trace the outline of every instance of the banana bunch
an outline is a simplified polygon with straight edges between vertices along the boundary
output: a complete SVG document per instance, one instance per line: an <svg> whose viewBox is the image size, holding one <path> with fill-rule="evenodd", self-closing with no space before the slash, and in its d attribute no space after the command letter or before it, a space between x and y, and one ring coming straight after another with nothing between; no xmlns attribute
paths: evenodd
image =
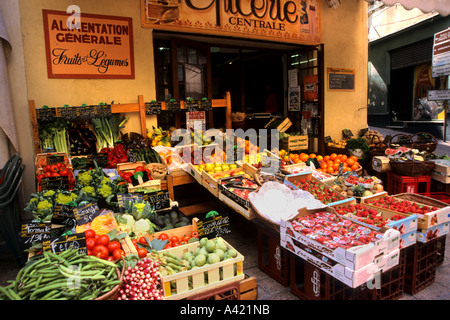
<svg viewBox="0 0 450 320"><path fill-rule="evenodd" d="M162 145L166 147L171 147L171 138L169 133L165 131L160 127L158 127L152 126L153 132L148 131L147 129L147 136L151 141L151 145L152 147Z"/></svg>

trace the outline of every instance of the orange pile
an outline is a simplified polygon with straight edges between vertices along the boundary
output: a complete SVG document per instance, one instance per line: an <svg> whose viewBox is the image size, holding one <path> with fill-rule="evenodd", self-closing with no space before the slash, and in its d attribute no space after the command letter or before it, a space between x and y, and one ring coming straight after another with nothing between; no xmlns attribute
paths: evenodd
<svg viewBox="0 0 450 320"><path fill-rule="evenodd" d="M321 167L316 170L319 171L324 172L332 174L338 174L339 165L343 162L343 172L352 171L356 171L360 166L357 157L353 156L348 157L347 155L332 153L334 154L328 155L323 157L323 161L319 163Z"/></svg>
<svg viewBox="0 0 450 320"><path fill-rule="evenodd" d="M287 162L291 162L295 164L301 163L306 161L311 158L316 158L320 165L320 168L317 168L317 171L323 172L331 174L337 174L339 167L340 163L343 163L343 172L352 171L356 171L360 166L358 159L354 156L347 157L346 155L333 153L334 154L323 156L314 154L314 153L309 154L303 153L297 154L291 153L287 155L283 155L282 159Z"/></svg>

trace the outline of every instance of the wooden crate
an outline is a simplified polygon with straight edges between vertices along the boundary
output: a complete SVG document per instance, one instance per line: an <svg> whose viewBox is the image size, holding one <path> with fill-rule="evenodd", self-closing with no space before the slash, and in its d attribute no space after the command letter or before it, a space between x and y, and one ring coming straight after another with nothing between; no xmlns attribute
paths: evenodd
<svg viewBox="0 0 450 320"><path fill-rule="evenodd" d="M292 122L289 118L285 118L276 128L279 132L284 132L288 130L291 127L293 123ZM265 126L264 128L267 129L273 122L277 120L277 118L274 118L268 122Z"/></svg>
<svg viewBox="0 0 450 320"><path fill-rule="evenodd" d="M72 167L69 159L66 153L64 152L53 152L51 153L41 153L36 155L36 164L35 162L36 170L36 175L42 174L43 172L43 165L47 164L47 158L55 155L59 157L63 157L64 161L64 163L68 168L72 170Z"/></svg>
<svg viewBox="0 0 450 320"><path fill-rule="evenodd" d="M202 175L202 185L208 190L215 196L218 197L220 192L220 191L218 186L220 182L220 179L215 179L212 174L209 173L203 170ZM253 179L257 170L257 169L251 165L247 164L248 163L243 163L241 167L238 164L238 168L231 170L221 172L221 173L226 174L230 174L234 171L238 170L239 172L241 171L249 175Z"/></svg>
<svg viewBox="0 0 450 320"><path fill-rule="evenodd" d="M256 277L252 276L245 275L244 279L240 281L239 286L240 284L240 300L257 300L258 296L258 290L257 281Z"/></svg>
<svg viewBox="0 0 450 320"><path fill-rule="evenodd" d="M445 184L450 184L450 166L446 166L444 165L439 163L435 163L435 166L431 174L431 178L437 181L441 182Z"/></svg>
<svg viewBox="0 0 450 320"><path fill-rule="evenodd" d="M291 136L280 140L280 149L282 149L290 151L307 150L309 147L309 139L307 135L304 135L300 136Z"/></svg>
<svg viewBox="0 0 450 320"><path fill-rule="evenodd" d="M154 239L157 239L160 235L164 233L168 235L170 240L171 236L176 236L181 239L184 235L189 235L193 232L198 230L197 227L198 218L193 218L192 220L192 224L187 226L175 228L158 232L152 234L148 234L144 235L151 241Z"/></svg>
<svg viewBox="0 0 450 320"><path fill-rule="evenodd" d="M214 264L196 268L171 275L161 277L161 281L164 292L164 296L166 300L176 300L181 299L217 288L224 285L239 281L245 278L243 271L243 266L244 256L235 249L222 238L227 247L236 250L237 254L235 258L222 261ZM160 251L163 252L169 252L181 258L185 252L192 251L199 247L199 242L196 242ZM175 283L176 287L172 293L171 282ZM190 279L192 282L192 288L189 287ZM235 266L236 268L236 276L235 273ZM207 278L207 283L204 279Z"/></svg>
<svg viewBox="0 0 450 320"><path fill-rule="evenodd" d="M128 192L131 193L137 192L139 190L153 190L158 191L156 190L161 190L161 180L150 180L135 186L131 185L133 184L128 184Z"/></svg>
<svg viewBox="0 0 450 320"><path fill-rule="evenodd" d="M255 211L254 211L252 207L246 207L242 206L232 199L222 193L219 192L219 196L218 197L220 201L221 201L238 213L245 217L246 219L251 220L255 219L257 215Z"/></svg>
<svg viewBox="0 0 450 320"><path fill-rule="evenodd" d="M193 163L188 163L188 172L197 182L201 184L202 182L202 171L198 170L195 165L191 164Z"/></svg>

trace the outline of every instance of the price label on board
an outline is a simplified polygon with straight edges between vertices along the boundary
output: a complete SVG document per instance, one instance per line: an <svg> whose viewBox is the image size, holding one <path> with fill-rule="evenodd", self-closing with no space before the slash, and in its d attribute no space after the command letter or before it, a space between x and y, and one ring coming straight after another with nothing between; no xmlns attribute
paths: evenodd
<svg viewBox="0 0 450 320"><path fill-rule="evenodd" d="M82 225L91 222L94 218L98 216L99 212L99 207L97 203L91 202L84 205L80 206L79 206L74 210L74 214L77 224L78 225Z"/></svg>
<svg viewBox="0 0 450 320"><path fill-rule="evenodd" d="M43 242L43 251L49 251L54 253L58 253L63 252L72 248L78 249L80 253L86 253L87 251L86 244L86 240L84 232L83 233L79 233L57 237L51 239Z"/></svg>
<svg viewBox="0 0 450 320"><path fill-rule="evenodd" d="M231 232L230 227L230 220L228 215L222 215L216 214L209 216L207 215L205 218L201 219L197 222L197 227L199 238L206 237L210 239L232 233Z"/></svg>
<svg viewBox="0 0 450 320"><path fill-rule="evenodd" d="M59 176L55 177L43 177L39 183L40 187L41 186L42 190L59 190L57 189L64 190L68 190L69 188L69 184L68 177L66 176Z"/></svg>
<svg viewBox="0 0 450 320"><path fill-rule="evenodd" d="M55 206L55 207L51 221L54 224L59 225L63 225L71 229L75 228L76 226L76 221L74 213L75 207L68 206L60 204L59 204Z"/></svg>
<svg viewBox="0 0 450 320"><path fill-rule="evenodd" d="M353 135L352 131L348 129L344 129L343 132L342 130L344 138L348 139L349 138L353 137Z"/></svg>
<svg viewBox="0 0 450 320"><path fill-rule="evenodd" d="M64 156L62 155L54 155L50 156L47 156L46 160L47 164L51 165L54 164L60 163L64 163Z"/></svg>
<svg viewBox="0 0 450 320"><path fill-rule="evenodd" d="M36 109L36 117L38 122L52 122L56 120L56 109L54 108L38 108L40 109Z"/></svg>
<svg viewBox="0 0 450 320"><path fill-rule="evenodd" d="M93 105L89 106L80 107L78 110L79 115L79 119L89 119L97 117L97 106Z"/></svg>
<svg viewBox="0 0 450 320"><path fill-rule="evenodd" d="M69 121L78 119L79 115L79 107L60 107L62 108L57 108L57 117L61 119L67 120Z"/></svg>
<svg viewBox="0 0 450 320"><path fill-rule="evenodd" d="M148 201L152 207L154 207L155 210L159 210L163 209L168 208L170 207L170 203L169 192L165 191L157 191L155 192L143 194L144 198L144 200Z"/></svg>
<svg viewBox="0 0 450 320"><path fill-rule="evenodd" d="M324 142L327 143L332 143L333 141L331 137L332 136L328 136L324 137Z"/></svg>
<svg viewBox="0 0 450 320"><path fill-rule="evenodd" d="M20 242L23 249L27 249L31 247L34 243L43 243L51 238L51 222L29 222L21 225L20 238Z"/></svg>

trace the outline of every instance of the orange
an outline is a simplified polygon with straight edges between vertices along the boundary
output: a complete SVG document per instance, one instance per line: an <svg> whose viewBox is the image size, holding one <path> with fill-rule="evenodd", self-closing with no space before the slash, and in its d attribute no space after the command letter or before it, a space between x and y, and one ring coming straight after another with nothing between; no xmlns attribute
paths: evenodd
<svg viewBox="0 0 450 320"><path fill-rule="evenodd" d="M345 168L349 167L348 166L347 162L343 162L343 167Z"/></svg>
<svg viewBox="0 0 450 320"><path fill-rule="evenodd" d="M306 162L309 158L309 156L305 153L301 153L300 156L300 160L304 162Z"/></svg>
<svg viewBox="0 0 450 320"><path fill-rule="evenodd" d="M347 155L342 155L341 160L342 162L346 162L348 158Z"/></svg>
<svg viewBox="0 0 450 320"><path fill-rule="evenodd" d="M319 155L317 155L316 158L318 162L321 162L323 160L323 156Z"/></svg>
<svg viewBox="0 0 450 320"><path fill-rule="evenodd" d="M309 155L309 158L316 158L317 157L316 154L312 153Z"/></svg>
<svg viewBox="0 0 450 320"><path fill-rule="evenodd" d="M339 164L341 163L341 160L339 159L337 159L333 162Z"/></svg>
<svg viewBox="0 0 450 320"><path fill-rule="evenodd" d="M323 161L326 162L328 162L330 160L330 156L328 155L327 155L323 157Z"/></svg>
<svg viewBox="0 0 450 320"><path fill-rule="evenodd" d="M334 162L330 160L328 162L327 160L327 165L330 166L331 165L332 166Z"/></svg>
<svg viewBox="0 0 450 320"><path fill-rule="evenodd" d="M335 171L337 171L339 169L339 165L341 164L338 163L334 163L332 167L334 170Z"/></svg>
<svg viewBox="0 0 450 320"><path fill-rule="evenodd" d="M294 153L290 153L292 154L289 154L289 158L292 160L296 159L295 158L295 154Z"/></svg>
<svg viewBox="0 0 450 320"><path fill-rule="evenodd" d="M323 161L320 165L321 170L322 169L326 169L327 168L327 164L324 162Z"/></svg>
<svg viewBox="0 0 450 320"><path fill-rule="evenodd" d="M353 171L357 171L355 170L359 169L359 165L358 164L354 164L351 166L351 170Z"/></svg>
<svg viewBox="0 0 450 320"><path fill-rule="evenodd" d="M356 162L354 161L351 157L347 159L347 165L350 167Z"/></svg>
<svg viewBox="0 0 450 320"><path fill-rule="evenodd" d="M286 162L289 162L290 159L289 156L284 156L283 160Z"/></svg>
<svg viewBox="0 0 450 320"><path fill-rule="evenodd" d="M337 159L337 154L336 153L332 153L330 156L330 160L332 160L333 161Z"/></svg>
<svg viewBox="0 0 450 320"><path fill-rule="evenodd" d="M339 158L340 160L343 155L342 154L338 154L337 156L338 160Z"/></svg>
<svg viewBox="0 0 450 320"><path fill-rule="evenodd" d="M334 173L334 171L333 167L328 167L327 169L327 173Z"/></svg>
<svg viewBox="0 0 450 320"><path fill-rule="evenodd" d="M355 161L355 162L359 160L358 159L357 157L352 155L352 156L349 157Z"/></svg>

